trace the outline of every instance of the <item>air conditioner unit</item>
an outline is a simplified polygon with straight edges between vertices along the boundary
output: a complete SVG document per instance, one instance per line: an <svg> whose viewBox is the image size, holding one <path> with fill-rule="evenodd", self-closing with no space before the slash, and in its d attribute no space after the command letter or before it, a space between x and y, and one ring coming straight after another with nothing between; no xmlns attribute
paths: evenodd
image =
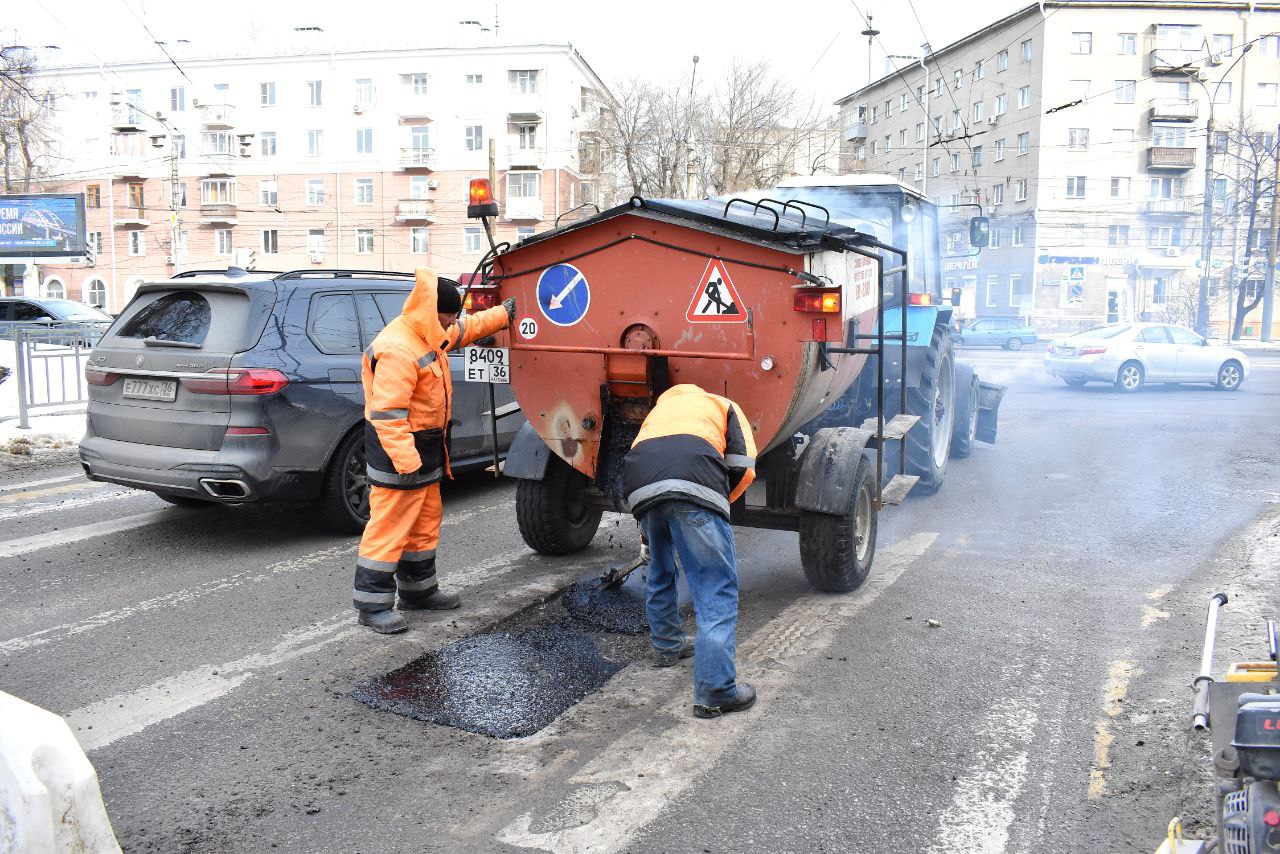
<svg viewBox="0 0 1280 854"><path fill-rule="evenodd" d="M310 261L314 263L323 263L325 252L313 250L309 252Z"/></svg>
<svg viewBox="0 0 1280 854"><path fill-rule="evenodd" d="M1180 247L1174 246L1164 247L1164 254L1168 257L1180 257Z"/></svg>
<svg viewBox="0 0 1280 854"><path fill-rule="evenodd" d="M192 107L194 108L198 108L200 107L200 103L197 99L193 98L191 102Z"/></svg>
<svg viewBox="0 0 1280 854"><path fill-rule="evenodd" d="M176 266L176 260L175 256L170 255L165 257L165 264L167 265Z"/></svg>
<svg viewBox="0 0 1280 854"><path fill-rule="evenodd" d="M353 108L353 112L356 114L360 114L364 112L366 108L363 104L356 103Z"/></svg>
<svg viewBox="0 0 1280 854"><path fill-rule="evenodd" d="M999 120L999 115L994 115L987 117L987 124L993 126L997 124Z"/></svg>
<svg viewBox="0 0 1280 854"><path fill-rule="evenodd" d="M438 189L439 185L439 181L436 179L429 179L427 182L427 188L433 190Z"/></svg>
<svg viewBox="0 0 1280 854"><path fill-rule="evenodd" d="M1222 64L1223 58L1222 54L1210 54L1207 59L1208 65L1217 66Z"/></svg>

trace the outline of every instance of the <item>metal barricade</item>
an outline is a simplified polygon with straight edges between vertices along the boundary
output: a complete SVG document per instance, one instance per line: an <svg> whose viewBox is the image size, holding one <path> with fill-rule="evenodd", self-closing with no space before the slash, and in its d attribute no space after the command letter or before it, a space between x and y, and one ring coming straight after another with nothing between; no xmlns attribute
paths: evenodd
<svg viewBox="0 0 1280 854"><path fill-rule="evenodd" d="M99 326L67 323L50 326L45 324L13 324L2 336L13 340L15 351L14 379L17 384L17 416L20 428L28 429L32 410L66 409L88 403L88 388L83 371L91 351L105 331ZM0 418L5 421L15 416L7 415Z"/></svg>

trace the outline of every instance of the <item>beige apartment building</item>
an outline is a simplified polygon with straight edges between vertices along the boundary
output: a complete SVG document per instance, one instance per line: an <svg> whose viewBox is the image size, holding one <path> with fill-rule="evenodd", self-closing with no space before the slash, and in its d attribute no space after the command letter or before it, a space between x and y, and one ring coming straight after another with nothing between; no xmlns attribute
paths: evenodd
<svg viewBox="0 0 1280 854"><path fill-rule="evenodd" d="M89 237L97 248L95 264L42 265L26 279L26 293L71 297L119 311L140 282L191 269L222 269L252 250L258 270L338 268L405 270L428 265L451 277L471 272L489 247L480 224L465 217L469 178L488 176L492 144L498 170L496 239L510 241L551 227L559 215L595 198L593 178L582 159L595 108L608 91L581 55L569 44L339 51L301 47L291 51L215 57L175 56L181 67L159 62L45 68L44 75L55 91L57 133L44 191L85 193Z"/></svg>
<svg viewBox="0 0 1280 854"><path fill-rule="evenodd" d="M962 289L961 315L1022 317L1044 331L1072 330L1111 320L1176 319L1198 287L1208 121L1213 113L1215 149L1225 148L1228 130L1248 127L1260 145L1274 147L1280 115L1280 4L1272 2L1049 2L1031 5L840 99L843 170L888 173L923 190L941 205L979 203L992 220L992 244L977 257L965 257L958 231L947 240L943 285ZM1214 234L1211 291L1215 327L1226 329L1226 282L1235 276L1242 206L1236 198L1235 159L1216 149L1212 187ZM1270 200L1258 206L1257 240L1269 239ZM958 207L954 221L959 227L975 210Z"/></svg>

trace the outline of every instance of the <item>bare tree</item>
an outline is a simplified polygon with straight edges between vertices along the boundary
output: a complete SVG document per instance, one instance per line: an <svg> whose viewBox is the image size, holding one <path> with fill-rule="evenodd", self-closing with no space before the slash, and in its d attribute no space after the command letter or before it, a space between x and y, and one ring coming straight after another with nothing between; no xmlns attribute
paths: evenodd
<svg viewBox="0 0 1280 854"><path fill-rule="evenodd" d="M646 81L632 79L612 87L615 102L601 107L592 131L599 147L598 166L601 171L614 177L613 192L601 191L604 203L614 203L633 194L661 197L680 197L685 195L686 139L696 111L689 101L687 83L683 81L665 87Z"/></svg>
<svg viewBox="0 0 1280 854"><path fill-rule="evenodd" d="M38 172L39 158L50 138L51 114L51 95L49 89L37 80L37 61L34 53L22 47L11 47L0 51L0 156L4 193L29 192Z"/></svg>
<svg viewBox="0 0 1280 854"><path fill-rule="evenodd" d="M1265 266L1265 252L1260 238L1260 223L1263 218L1269 223L1272 194L1277 190L1275 180L1277 160L1280 155L1280 141L1275 134L1261 134L1247 119L1225 130L1220 148L1225 164L1219 177L1226 179L1227 197L1221 200L1226 211L1226 220L1244 240L1234 239L1231 246L1233 262L1229 279L1228 300L1234 299L1235 316L1230 333L1231 339L1240 339L1247 316L1261 304L1263 292L1257 268L1260 260ZM1250 281L1257 284L1252 290L1247 286Z"/></svg>

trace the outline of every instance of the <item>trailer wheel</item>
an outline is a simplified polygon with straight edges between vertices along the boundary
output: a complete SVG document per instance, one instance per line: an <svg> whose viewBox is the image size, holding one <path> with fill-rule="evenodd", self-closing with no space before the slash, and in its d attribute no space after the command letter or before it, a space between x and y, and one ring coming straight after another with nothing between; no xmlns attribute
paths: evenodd
<svg viewBox="0 0 1280 854"><path fill-rule="evenodd" d="M517 522L521 534L527 546L544 555L564 555L580 551L591 542L598 529L603 509L592 505L585 497L591 480L553 454L549 459L543 480L518 480L516 495Z"/></svg>
<svg viewBox="0 0 1280 854"><path fill-rule="evenodd" d="M971 365L955 363L955 396L956 408L951 448L951 456L957 458L965 458L970 455L976 435L978 411L978 401L979 383Z"/></svg>
<svg viewBox="0 0 1280 854"><path fill-rule="evenodd" d="M809 583L821 592L846 593L859 588L868 577L875 551L877 524L874 463L863 455L855 471L854 479L855 487L850 509L844 514L836 515L800 510L799 541L802 568Z"/></svg>
<svg viewBox="0 0 1280 854"><path fill-rule="evenodd" d="M947 467L956 413L954 390L955 378L952 346L948 330L943 325L935 326L918 386L908 390L908 413L921 418L907 435L906 471L920 478L916 488L924 494L935 493L942 485Z"/></svg>

